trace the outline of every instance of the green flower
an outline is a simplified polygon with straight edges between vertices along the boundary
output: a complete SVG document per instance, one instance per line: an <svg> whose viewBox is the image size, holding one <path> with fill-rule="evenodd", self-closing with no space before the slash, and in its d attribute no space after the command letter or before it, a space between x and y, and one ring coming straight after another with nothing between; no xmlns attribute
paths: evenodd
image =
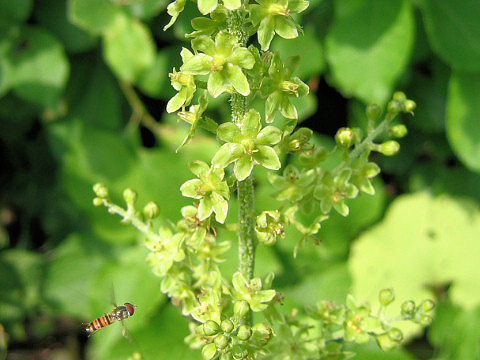
<svg viewBox="0 0 480 360"><path fill-rule="evenodd" d="M166 30L173 25L180 14L184 9L186 2L186 0L175 0L174 2L170 3L167 7L167 12L171 17L171 19L168 24L164 26L163 30L165 31Z"/></svg>
<svg viewBox="0 0 480 360"><path fill-rule="evenodd" d="M198 104L190 106L188 111L182 111L178 112L178 116L184 121L191 124L189 131L178 148L176 150L177 152L191 141L195 134L198 127L203 125L203 127L211 130L216 129L217 125L215 121L211 119L204 117L203 114L207 108L208 102L207 93L205 90L198 100Z"/></svg>
<svg viewBox="0 0 480 360"><path fill-rule="evenodd" d="M178 72L174 68L172 73L168 74L171 79L172 87L179 92L173 97L169 101L166 108L167 112L171 113L176 111L182 107L189 105L194 95L196 88L194 77L190 75ZM181 55L183 62L185 62L190 58L194 56L188 49L182 48Z"/></svg>
<svg viewBox="0 0 480 360"><path fill-rule="evenodd" d="M299 57L290 57L284 64L277 53L273 58L268 71L269 75L262 84L261 90L262 96L267 97L265 108L267 122L273 122L277 111L280 111L283 116L289 119L298 119L298 113L296 107L290 101L291 96L297 98L305 96L309 93L309 89L307 85L297 77L292 77L293 72L297 66Z"/></svg>
<svg viewBox="0 0 480 360"><path fill-rule="evenodd" d="M344 327L344 337L346 341L354 341L357 343L365 343L369 341L370 337L369 333L372 333L381 329L379 320L377 318L370 316L371 311L368 307L363 305L357 306L352 295L347 295L346 308Z"/></svg>
<svg viewBox="0 0 480 360"><path fill-rule="evenodd" d="M270 182L278 191L275 196L276 200L283 201L298 202L310 191L309 186L312 185L316 177L315 174L315 170L309 170L301 173L292 165L287 165L282 176L274 174L268 174L268 179Z"/></svg>
<svg viewBox="0 0 480 360"><path fill-rule="evenodd" d="M305 10L308 6L310 2L303 0L256 0L259 5L250 5L251 12L250 14L252 22L254 26L259 26L258 31L258 40L261 46L262 50L266 51L269 47L275 33L276 33L283 38L288 39L296 38L298 35L298 27L292 18L291 14L299 13Z"/></svg>
<svg viewBox="0 0 480 360"><path fill-rule="evenodd" d="M281 139L281 131L277 128L272 126L268 126L261 129L260 114L256 111L252 109L243 117L239 125L231 122L222 124L218 127L217 134L220 139L226 142L217 152L212 160L213 165L223 168L235 161L234 169L234 173L237 180L241 181L248 177L251 173L255 164L258 164L269 169L277 170L282 166L278 157L275 151L271 146L277 144Z"/></svg>
<svg viewBox="0 0 480 360"><path fill-rule="evenodd" d="M275 244L277 237L284 237L283 221L282 221L280 212L277 209L272 211L264 211L257 217L256 222L256 228L255 228L258 240L263 243L267 245L271 245Z"/></svg>
<svg viewBox="0 0 480 360"><path fill-rule="evenodd" d="M215 288L210 290L204 290L198 297L198 302L196 306L191 313L191 316L196 320L200 322L204 323L209 320L215 321L217 324L221 322L221 314L222 310L221 305L221 292Z"/></svg>
<svg viewBox="0 0 480 360"><path fill-rule="evenodd" d="M309 143L313 136L313 132L311 129L302 127L293 132L293 128L296 127L297 120L288 120L292 123L288 125L286 129L284 129L282 139L279 145L283 152L288 153L299 153L313 150L314 146Z"/></svg>
<svg viewBox="0 0 480 360"><path fill-rule="evenodd" d="M371 195L375 195L375 189L372 184L371 179L380 173L380 169L378 165L372 162L368 161L369 152L367 152L355 161L352 165L354 172L351 178L351 183L355 185L359 190Z"/></svg>
<svg viewBox="0 0 480 360"><path fill-rule="evenodd" d="M180 188L182 195L188 197L200 200L197 217L200 221L204 220L210 216L214 211L216 220L220 223L224 222L226 218L228 210L228 203L226 199L229 199L230 194L228 185L224 179L224 169L215 166L209 167L205 162L199 161L195 161L190 164L190 170L199 178L187 181Z"/></svg>
<svg viewBox="0 0 480 360"><path fill-rule="evenodd" d="M191 206L186 206L181 209L181 213L183 217L177 224L177 229L185 234L185 241L186 245L192 247L196 251L201 245L204 241L207 234L207 225L200 221L197 215L198 211L198 208L190 205Z"/></svg>
<svg viewBox="0 0 480 360"><path fill-rule="evenodd" d="M159 276L164 276L171 268L174 262L182 261L185 257L185 253L182 247L184 239L183 234L179 233L173 235L170 229L162 226L159 231L159 236L148 238L145 243L146 247L152 252L147 257L147 263L151 266L154 273Z"/></svg>
<svg viewBox="0 0 480 360"><path fill-rule="evenodd" d="M268 290L262 290L262 282L260 278L255 278L248 282L240 272L236 272L233 276L232 282L233 286L233 296L235 300L242 300L246 301L249 305L252 311L263 311L268 307L268 303L275 297L276 291L272 289Z"/></svg>
<svg viewBox="0 0 480 360"><path fill-rule="evenodd" d="M244 96L250 95L250 87L246 77L241 69L251 69L254 65L255 59L248 49L239 45L236 37L225 31L221 31L215 37L215 42L209 36L200 36L192 40L192 46L195 51L200 52L189 59L181 66L181 71L186 74L195 75L209 75L207 83L208 92L215 98L225 92L231 92L235 91Z"/></svg>
<svg viewBox="0 0 480 360"><path fill-rule="evenodd" d="M314 190L314 197L321 202L321 209L324 214L330 212L332 205L339 214L345 216L349 214L349 209L345 202L345 199L350 198L355 198L358 194L358 188L348 182L352 173L352 169L344 169L341 173L334 177L331 172L326 172L323 177L320 183Z"/></svg>
<svg viewBox="0 0 480 360"><path fill-rule="evenodd" d="M228 11L226 8L220 5L216 8L217 9L209 14L210 18L206 17L199 17L192 19L191 24L194 31L186 35L186 37L191 38L203 35L211 36L226 28L227 26L226 22Z"/></svg>

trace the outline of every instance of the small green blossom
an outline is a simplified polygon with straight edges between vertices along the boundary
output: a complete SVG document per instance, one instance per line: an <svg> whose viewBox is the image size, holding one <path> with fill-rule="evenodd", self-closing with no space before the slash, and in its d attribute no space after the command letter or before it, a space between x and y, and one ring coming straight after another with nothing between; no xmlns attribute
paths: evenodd
<svg viewBox="0 0 480 360"><path fill-rule="evenodd" d="M273 187L278 191L275 196L276 199L282 201L299 202L309 191L309 186L312 185L316 177L313 169L308 171L300 172L298 170L294 165L287 165L282 176L275 174L268 174L268 178Z"/></svg>
<svg viewBox="0 0 480 360"><path fill-rule="evenodd" d="M288 153L300 153L313 150L313 145L309 143L313 136L313 132L311 129L303 127L298 129L294 131L297 121L295 120L290 120L292 126L287 126L283 133L282 139L279 145L278 145L283 152Z"/></svg>
<svg viewBox="0 0 480 360"><path fill-rule="evenodd" d="M169 101L166 108L167 112L171 113L176 111L182 107L189 105L196 91L196 87L193 75L185 74L181 72L177 72L174 68L172 73L168 74L171 80L172 87L179 92L173 97ZM189 59L194 56L188 49L182 47L181 56L184 63Z"/></svg>
<svg viewBox="0 0 480 360"><path fill-rule="evenodd" d="M349 182L352 172L350 168L344 170L334 177L331 172L326 172L320 182L316 187L314 191L314 197L321 202L321 209L324 214L330 212L332 205L339 214L345 216L349 214L349 209L345 202L345 199L350 198L355 198L358 194L358 188Z"/></svg>
<svg viewBox="0 0 480 360"><path fill-rule="evenodd" d="M351 295L348 295L346 303L346 309L344 327L344 336L346 341L354 341L357 343L364 343L370 340L369 332L373 331L381 327L378 319L370 316L371 312L369 308L363 305L357 306L354 299Z"/></svg>
<svg viewBox="0 0 480 360"><path fill-rule="evenodd" d="M198 100L199 104L190 106L188 111L182 111L178 112L179 118L188 123L191 124L189 131L184 139L180 145L176 150L177 152L183 147L189 143L194 136L199 125L202 120L205 122L208 121L203 118L203 114L206 110L208 103L208 99L205 90ZM216 127L216 123L212 125Z"/></svg>
<svg viewBox="0 0 480 360"><path fill-rule="evenodd" d="M378 165L372 162L368 161L369 152L367 152L352 163L352 167L354 170L350 182L354 185L361 191L371 195L375 195L375 189L372 184L372 179L380 173L380 169Z"/></svg>
<svg viewBox="0 0 480 360"><path fill-rule="evenodd" d="M186 0L175 0L174 2L170 3L167 7L167 12L171 17L171 19L167 25L165 25L163 29L164 31L171 27L174 24L178 17L184 9L186 2Z"/></svg>
<svg viewBox="0 0 480 360"><path fill-rule="evenodd" d="M227 23L226 25L228 10L223 6L219 5L216 10L210 13L210 18L204 17L199 17L192 19L191 24L194 31L186 35L186 37L191 38L203 35L210 36L217 34L218 32L227 27Z"/></svg>
<svg viewBox="0 0 480 360"><path fill-rule="evenodd" d="M287 39L292 39L298 37L298 26L290 15L302 12L309 6L309 2L304 0L256 0L258 4L250 5L251 13L250 11L251 20L254 26L258 26L258 40L261 46L262 50L267 51L275 33L281 37Z"/></svg>
<svg viewBox="0 0 480 360"><path fill-rule="evenodd" d="M192 48L198 53L186 61L181 67L181 71L186 74L195 75L208 75L207 88L209 93L215 98L225 92L237 92L244 96L250 95L250 87L246 77L241 69L251 69L254 65L255 59L248 49L239 45L236 37L225 31L221 31L215 37L215 42L209 36L200 36L192 40Z"/></svg>
<svg viewBox="0 0 480 360"><path fill-rule="evenodd" d="M234 298L238 300L242 300L246 301L249 305L252 311L263 311L268 307L268 303L272 301L276 294L276 291L272 289L268 290L262 290L262 282L260 278L255 278L248 282L240 272L236 272L233 276L232 282L234 290L232 294Z"/></svg>
<svg viewBox="0 0 480 360"><path fill-rule="evenodd" d="M183 233L185 236L185 243L197 252L201 245L205 240L207 233L207 224L206 224L198 218L198 208L190 205L191 206L186 206L181 209L181 213L183 217L176 225L178 231Z"/></svg>
<svg viewBox="0 0 480 360"><path fill-rule="evenodd" d="M147 263L151 266L154 273L159 276L164 276L171 268L174 262L181 262L185 257L185 253L182 247L184 237L181 233L173 235L170 229L166 227L161 227L159 230L159 236L146 238L145 246L152 252L147 256Z"/></svg>
<svg viewBox="0 0 480 360"><path fill-rule="evenodd" d="M222 310L220 304L221 294L218 289L208 289L210 290L205 290L199 295L198 300L198 305L191 313L192 317L196 320L203 323L208 322L210 323L215 322L217 325L219 331L220 329L218 325L221 320L221 314Z"/></svg>
<svg viewBox="0 0 480 360"><path fill-rule="evenodd" d="M187 181L180 188L182 195L188 197L200 200L197 217L198 216L199 220L204 220L210 216L214 212L217 221L221 223L225 221L228 211L228 200L230 195L227 183L224 179L224 169L215 166L209 167L205 162L199 161L195 161L190 164L191 171L199 178Z"/></svg>
<svg viewBox="0 0 480 360"><path fill-rule="evenodd" d="M257 217L255 230L259 241L267 245L274 245L278 237L284 237L284 233L283 224L280 213L277 209L272 211L264 211Z"/></svg>
<svg viewBox="0 0 480 360"><path fill-rule="evenodd" d="M279 54L275 54L270 65L268 72L269 77L266 78L262 84L261 90L262 96L267 97L265 105L266 119L267 122L273 122L277 111L279 111L285 117L289 119L298 119L298 113L296 107L291 103L290 98L293 97L297 98L306 96L309 92L309 87L301 80L297 77L292 77L292 74L296 68L298 63L299 57L292 57L287 59L285 63L280 59Z"/></svg>
<svg viewBox="0 0 480 360"><path fill-rule="evenodd" d="M234 172L236 179L240 181L246 179L252 172L254 165L258 164L268 169L277 170L282 166L277 154L271 146L277 144L281 139L281 132L278 128L271 126L267 126L261 129L260 113L252 109L243 117L239 125L231 122L222 124L218 128L217 134L220 139L226 142L217 152L212 160L213 165L223 168L234 162Z"/></svg>

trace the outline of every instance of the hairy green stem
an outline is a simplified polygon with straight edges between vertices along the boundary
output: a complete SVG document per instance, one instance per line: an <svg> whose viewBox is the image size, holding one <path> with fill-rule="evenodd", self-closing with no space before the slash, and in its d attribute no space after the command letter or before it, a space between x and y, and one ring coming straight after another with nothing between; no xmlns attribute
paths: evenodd
<svg viewBox="0 0 480 360"><path fill-rule="evenodd" d="M256 244L255 223L256 219L255 208L255 203L254 180L252 174L247 179L238 182L237 187L239 206L239 270L247 280L253 279L254 273L255 251ZM228 31L237 37L238 41L241 46L245 46L248 39L246 28L246 23L245 14L242 9L230 12L227 18ZM232 122L239 123L247 111L247 101L246 97L235 93L230 98Z"/></svg>

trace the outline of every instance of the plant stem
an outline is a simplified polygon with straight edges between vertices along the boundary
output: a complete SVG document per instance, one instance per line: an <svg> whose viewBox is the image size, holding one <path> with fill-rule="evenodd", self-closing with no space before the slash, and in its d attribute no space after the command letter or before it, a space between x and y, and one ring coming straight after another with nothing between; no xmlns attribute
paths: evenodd
<svg viewBox="0 0 480 360"><path fill-rule="evenodd" d="M256 245L255 223L256 219L255 208L255 203L254 180L252 174L247 179L238 182L237 188L239 207L239 236L239 270L247 280L253 279L254 274L255 249ZM227 18L227 26L230 33L237 37L240 46L246 46L247 38L245 14L242 9L230 12ZM230 98L232 122L239 123L247 111L247 98L239 94L235 93Z"/></svg>

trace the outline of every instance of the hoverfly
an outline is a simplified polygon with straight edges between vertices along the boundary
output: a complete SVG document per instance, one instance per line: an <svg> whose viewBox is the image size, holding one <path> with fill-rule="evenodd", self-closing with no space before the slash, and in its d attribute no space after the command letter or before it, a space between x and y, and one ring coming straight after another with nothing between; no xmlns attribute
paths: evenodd
<svg viewBox="0 0 480 360"><path fill-rule="evenodd" d="M102 315L96 319L85 325L85 332L90 335L103 328L118 321L122 321L128 317L133 316L135 310L135 305L127 302L119 306L114 304L114 309L110 313Z"/></svg>

